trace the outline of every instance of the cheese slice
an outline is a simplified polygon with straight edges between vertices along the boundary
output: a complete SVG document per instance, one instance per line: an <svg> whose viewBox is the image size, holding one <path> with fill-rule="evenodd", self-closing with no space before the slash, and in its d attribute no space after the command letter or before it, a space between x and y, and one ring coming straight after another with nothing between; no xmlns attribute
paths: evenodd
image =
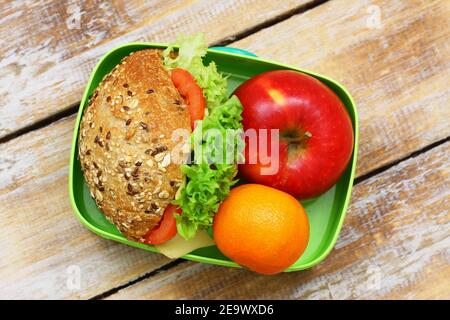
<svg viewBox="0 0 450 320"><path fill-rule="evenodd" d="M159 252L172 259L178 258L197 249L214 245L214 242L205 230L198 230L196 234L192 239L186 240L177 233L174 238L164 243L159 245L155 245Z"/></svg>

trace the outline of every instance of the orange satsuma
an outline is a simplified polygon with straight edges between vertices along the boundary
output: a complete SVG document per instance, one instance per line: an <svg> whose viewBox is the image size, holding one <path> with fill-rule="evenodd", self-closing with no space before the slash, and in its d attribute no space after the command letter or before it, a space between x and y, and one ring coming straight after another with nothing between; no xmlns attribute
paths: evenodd
<svg viewBox="0 0 450 320"><path fill-rule="evenodd" d="M232 189L229 195L221 205L214 219L213 229L215 242L222 253L239 264L259 273L270 274L281 272L295 262L305 250L309 239L309 224L307 216L303 207L294 197L282 191L266 186L255 184L246 184Z"/></svg>

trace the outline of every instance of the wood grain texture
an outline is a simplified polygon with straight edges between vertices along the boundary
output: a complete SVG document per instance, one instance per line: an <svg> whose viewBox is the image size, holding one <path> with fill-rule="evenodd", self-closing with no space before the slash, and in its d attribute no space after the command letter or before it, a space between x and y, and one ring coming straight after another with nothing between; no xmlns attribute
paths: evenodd
<svg viewBox="0 0 450 320"><path fill-rule="evenodd" d="M165 272L124 289L108 298L113 299L187 299L351 299L450 299L450 170L449 166L450 146L449 142L421 155L403 162L382 173L357 185L354 190L352 203L334 251L320 264L306 271L270 276L259 275L243 270L187 262Z"/></svg>
<svg viewBox="0 0 450 320"><path fill-rule="evenodd" d="M417 1L391 1L387 0L367 1L338 0L329 2L247 37L233 45L253 52L260 56L300 66L332 77L345 85L356 101L361 122L358 173L364 173L403 157L436 141L450 136L450 89L449 85L450 71L450 29L445 27L450 16L450 1Z"/></svg>
<svg viewBox="0 0 450 320"><path fill-rule="evenodd" d="M136 0L124 1L3 1L0 5L0 69L0 138L7 134L24 127L77 103L81 98L82 92L89 76L98 59L108 51L120 44L136 41L159 42L171 42L181 33L205 32L208 42L216 41L246 30L257 24L311 2L312 0L271 1L267 0L230 1L226 0L214 1L140 1Z"/></svg>
<svg viewBox="0 0 450 320"><path fill-rule="evenodd" d="M428 144L448 135L448 88L442 84L448 72L448 47L444 43L448 35L442 23L442 14L449 11L444 2L402 2L395 4L380 2L384 31L364 27L369 2L360 2L333 1L260 32L233 45L254 51L261 56L296 64L330 75L342 81L356 98L361 116L361 137L358 176L380 165L402 157ZM441 152L448 158L448 147L427 155L423 163L415 159L418 168L402 169L395 174L376 176L380 181L361 184L355 191L349 217L336 249L324 263L309 271L270 278L256 276L248 272L186 262L169 273L163 273L139 286L121 292L117 297L124 297L125 293L142 297L149 293L145 289L160 288L160 297L275 297L311 298L320 297L448 297L448 283L441 274L448 275L448 248L448 183L441 180L444 171ZM0 216L3 221L0 232L0 297L87 298L123 284L169 262L161 256L104 240L84 228L74 217L68 200L67 181L70 144L74 120L72 116L45 128L34 131L0 146ZM91 72L94 62L108 47L110 40L105 40L61 62L71 73L58 64L34 79L37 87L63 80L51 88L43 88L32 104L20 111L15 103L8 109L0 106L0 128L14 122L13 113L21 113L25 125L79 99L86 79L80 80ZM365 290L363 284L378 266L382 266L382 276L390 280L378 291ZM69 290L66 284L69 276L67 268L73 265L80 267L82 279L80 290ZM18 72L18 78L5 78L5 72L0 77L0 91L16 79L18 84L28 89L27 76ZM128 34L113 36L116 44L136 39ZM30 59L46 61L39 51L29 51ZM156 39L156 33L151 27L142 40ZM391 182L404 171L403 181ZM33 74L33 65L28 65L26 73ZM58 96L45 93L60 89ZM178 278L187 280L184 284L176 284ZM407 3L413 3L417 11L408 7ZM186 291L191 283L195 291ZM339 8L347 4L345 13ZM444 229L436 226L437 222L444 225ZM398 237L411 238L410 242Z"/></svg>
<svg viewBox="0 0 450 320"><path fill-rule="evenodd" d="M163 256L153 254L106 240L94 234L84 227L75 217L70 206L68 191L68 169L73 117L58 122L36 132L30 133L1 146L0 167L0 219L2 223L0 229L0 299L33 298L88 298L129 281L170 261ZM72 279L78 269L81 276L80 289L72 286Z"/></svg>

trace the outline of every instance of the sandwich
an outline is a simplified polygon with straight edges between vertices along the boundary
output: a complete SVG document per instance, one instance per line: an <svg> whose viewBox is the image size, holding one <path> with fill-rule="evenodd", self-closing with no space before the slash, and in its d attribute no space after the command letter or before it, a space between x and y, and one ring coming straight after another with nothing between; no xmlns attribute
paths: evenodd
<svg viewBox="0 0 450 320"><path fill-rule="evenodd" d="M125 58L106 75L92 95L82 116L78 144L79 158L85 179L91 195L104 215L128 240L157 245L172 241L191 241L197 237L208 238L205 232L211 228L214 215L236 181L237 163L241 160L243 147L241 118L242 106L237 97L227 95L227 78L218 71L214 61L205 66L203 59L207 49L203 36L199 34L191 37L182 37L164 50L146 49L134 52ZM210 239L199 241L203 244L212 244Z"/></svg>

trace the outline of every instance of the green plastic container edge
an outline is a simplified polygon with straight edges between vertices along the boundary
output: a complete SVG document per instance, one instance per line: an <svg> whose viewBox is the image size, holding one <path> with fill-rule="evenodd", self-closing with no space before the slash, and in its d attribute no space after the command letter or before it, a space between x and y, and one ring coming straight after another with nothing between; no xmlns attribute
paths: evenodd
<svg viewBox="0 0 450 320"><path fill-rule="evenodd" d="M159 251L153 246L131 241L105 232L89 223L82 215L79 211L76 205L72 188L73 182L73 171L77 142L79 125L86 100L89 94L87 85L78 110L73 136L70 157L69 180L68 184L71 206L79 220L89 229L95 233L105 238L153 252ZM348 97L353 108L354 116L354 148L351 162L352 168L350 177L350 181L354 181L358 149L359 129L359 120L355 102L350 94L344 86L335 80L308 70L266 59L264 59L254 56L250 56L242 50L242 54L223 50L220 48L212 48L207 51L220 52L226 55L275 64L284 68L297 70L315 77L325 79L337 85ZM341 230L346 213L348 207L353 186L351 185L347 194L343 208L343 213L340 218L335 234L327 249L321 255L311 262L299 266L287 268L284 272L298 271L310 268L324 260L334 247ZM129 46L144 46L165 49L169 44L157 43L134 42L122 45L114 48L109 51L99 60L91 74L88 84L91 83L99 67L106 58L113 52L121 48ZM223 261L212 258L202 257L189 254L182 256L183 259L199 262L231 267L241 268L243 267L232 261Z"/></svg>

